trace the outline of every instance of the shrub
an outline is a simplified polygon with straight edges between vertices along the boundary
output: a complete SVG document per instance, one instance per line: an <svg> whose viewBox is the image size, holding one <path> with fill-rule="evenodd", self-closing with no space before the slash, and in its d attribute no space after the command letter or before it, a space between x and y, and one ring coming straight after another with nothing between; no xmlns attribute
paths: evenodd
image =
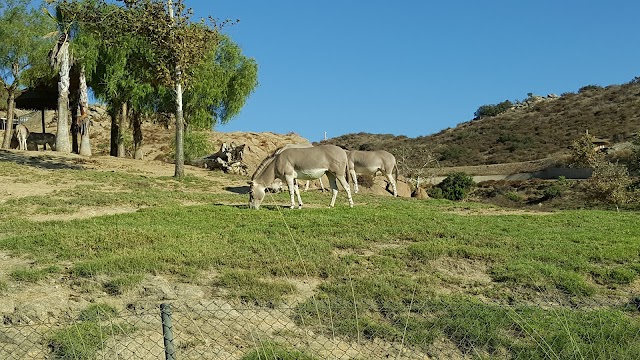
<svg viewBox="0 0 640 360"><path fill-rule="evenodd" d="M433 186L427 190L427 194L430 195L428 196L434 199L440 199L444 198L443 192L441 188L436 186Z"/></svg>
<svg viewBox="0 0 640 360"><path fill-rule="evenodd" d="M469 153L469 150L465 148L458 146L450 146L441 151L439 160L442 161L451 160L455 160L461 158L465 156Z"/></svg>
<svg viewBox="0 0 640 360"><path fill-rule="evenodd" d="M603 88L602 87L598 85L588 85L581 87L578 92L578 93L582 93L594 90L598 90Z"/></svg>
<svg viewBox="0 0 640 360"><path fill-rule="evenodd" d="M514 191L510 191L505 194L505 196L506 198L514 202L519 202L522 200L522 196L516 192Z"/></svg>
<svg viewBox="0 0 640 360"><path fill-rule="evenodd" d="M588 191L592 199L606 203L614 204L618 211L620 205L627 203L630 199L630 194L628 189L632 183L632 181L625 166L616 163L604 162L595 165L593 175L588 181L590 186Z"/></svg>
<svg viewBox="0 0 640 360"><path fill-rule="evenodd" d="M475 184L472 177L469 175L461 172L457 172L448 175L438 186L442 191L444 198L451 200L461 200L465 198L469 192L469 191Z"/></svg>
<svg viewBox="0 0 640 360"><path fill-rule="evenodd" d="M544 198L549 199L557 198L558 197L562 196L563 191L564 189L562 185L557 184L553 184L543 190L543 194Z"/></svg>
<svg viewBox="0 0 640 360"><path fill-rule="evenodd" d="M474 114L475 119L482 119L482 118L495 116L503 113L513 107L513 102L506 100L498 104L483 105L478 108Z"/></svg>
<svg viewBox="0 0 640 360"><path fill-rule="evenodd" d="M213 145L209 142L206 131L186 131L184 134L184 160L188 162L201 157L211 154L213 151ZM172 158L175 158L175 138L171 144Z"/></svg>

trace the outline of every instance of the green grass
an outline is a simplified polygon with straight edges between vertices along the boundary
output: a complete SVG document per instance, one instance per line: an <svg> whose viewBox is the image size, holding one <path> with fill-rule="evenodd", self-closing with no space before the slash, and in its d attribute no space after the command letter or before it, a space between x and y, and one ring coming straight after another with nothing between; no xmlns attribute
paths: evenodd
<svg viewBox="0 0 640 360"><path fill-rule="evenodd" d="M79 317L79 321L75 323L54 331L48 336L48 343L54 358L64 360L71 359L75 360L94 359L99 351L105 348L105 345L111 337L130 334L136 330L133 326L126 324L117 324L112 320L117 320L117 311L108 305L100 304L92 304L81 312Z"/></svg>
<svg viewBox="0 0 640 360"><path fill-rule="evenodd" d="M18 202L0 204L0 245L0 251L27 256L39 264L39 268L14 270L12 280L37 281L51 272L67 272L71 278L104 277L103 288L113 296L134 288L146 274L171 274L196 283L209 271L221 274L211 286L225 289L230 297L261 306L274 306L296 290L287 279L316 279L321 282L313 297L297 306L296 316L319 332L335 333L356 339L384 338L426 350L438 338L449 338L463 353L478 357L501 357L505 351L519 358L574 357L567 354L580 354L587 358L634 358L638 353L640 313L622 308L638 295L631 286L640 278L640 213L592 210L562 211L547 215L496 215L483 205L436 200L422 201L361 195L355 197L356 207L350 210L341 191L334 209L328 209L329 195L311 191L302 195L308 207L302 210L282 209L288 202L288 193L269 196L260 211L246 209L247 194L211 194L207 188L225 186L219 179L190 177L180 180L124 174L61 170L63 179L77 175L79 184L53 194L22 199L33 209L75 209L124 205L142 209L135 212L67 221L33 222L9 212ZM101 328L92 321L81 323L87 334L97 333ZM488 280L471 282L472 275L482 275ZM59 337L74 337L72 327ZM463 216L460 209L477 215Z"/></svg>
<svg viewBox="0 0 640 360"><path fill-rule="evenodd" d="M314 360L318 358L294 349L288 348L285 346L270 342L268 343L260 343L255 345L256 349L241 358L241 360L268 360L272 359L285 360Z"/></svg>
<svg viewBox="0 0 640 360"><path fill-rule="evenodd" d="M10 274L10 276L13 280L21 282L28 282L35 283L46 278L50 274L59 272L60 268L56 266L49 266L42 268L18 268L13 270Z"/></svg>

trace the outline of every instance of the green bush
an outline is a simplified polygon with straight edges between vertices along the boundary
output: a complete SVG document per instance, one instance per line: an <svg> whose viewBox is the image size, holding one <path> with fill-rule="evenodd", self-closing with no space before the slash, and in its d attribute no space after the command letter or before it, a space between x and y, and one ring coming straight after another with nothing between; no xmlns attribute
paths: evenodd
<svg viewBox="0 0 640 360"><path fill-rule="evenodd" d="M548 199L557 198L561 196L564 190L562 186L557 184L553 184L543 190L543 196Z"/></svg>
<svg viewBox="0 0 640 360"><path fill-rule="evenodd" d="M428 196L434 199L443 199L444 197L443 192L441 188L436 186L433 186L427 190L427 194L430 195Z"/></svg>
<svg viewBox="0 0 640 360"><path fill-rule="evenodd" d="M521 202L522 200L522 196L516 192L514 191L510 191L505 194L505 197L514 202Z"/></svg>
<svg viewBox="0 0 640 360"><path fill-rule="evenodd" d="M498 115L508 110L513 106L513 102L506 100L497 104L493 104L483 105L478 108L474 114L475 119L481 119L486 117L490 117Z"/></svg>
<svg viewBox="0 0 640 360"><path fill-rule="evenodd" d="M184 161L189 162L195 160L195 159L209 155L213 152L213 147L208 138L206 131L186 131L184 134ZM175 139L171 142L172 158L175 158Z"/></svg>
<svg viewBox="0 0 640 360"><path fill-rule="evenodd" d="M448 175L441 183L437 185L442 191L444 198L451 200L461 200L465 198L475 183L470 175L461 172L457 172Z"/></svg>

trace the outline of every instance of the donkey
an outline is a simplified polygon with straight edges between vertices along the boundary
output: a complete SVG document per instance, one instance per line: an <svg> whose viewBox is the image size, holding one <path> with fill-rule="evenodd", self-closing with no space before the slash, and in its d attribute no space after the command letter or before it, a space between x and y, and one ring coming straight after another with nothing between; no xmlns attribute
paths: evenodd
<svg viewBox="0 0 640 360"><path fill-rule="evenodd" d="M47 150L46 149L47 145L49 145L50 149L53 150L55 149L56 136L51 133L37 133L31 132L28 137L27 140L28 143L33 143L38 151L38 145L43 145L43 151Z"/></svg>
<svg viewBox="0 0 640 360"><path fill-rule="evenodd" d="M314 146L309 143L297 143L295 144L287 144L280 148L275 151L274 155L286 149L291 148L308 148ZM270 188L277 192L279 192L283 186L282 182L277 178ZM325 192L325 188L322 181L322 177L318 178L318 179L322 192ZM305 183L304 191L308 191L310 184L310 180L306 180L306 185ZM296 181L294 186L298 187L298 182Z"/></svg>
<svg viewBox="0 0 640 360"><path fill-rule="evenodd" d="M317 179L326 174L329 180L332 191L332 198L329 207L334 207L338 191L336 179L346 191L350 207L354 207L349 185L346 179L347 165L347 153L342 149L334 145L322 145L317 147L299 148L286 148L277 150L273 155L265 159L258 167L252 177L250 184L249 201L249 208L258 209L265 196L265 189L272 185L276 179L286 182L289 188L291 203L290 207L294 209L295 205L294 193L298 195L299 208L303 206L299 193L296 189L295 179L308 180Z"/></svg>
<svg viewBox="0 0 640 360"><path fill-rule="evenodd" d="M385 150L380 150L376 151L348 151L348 167L350 176L354 183L354 192L358 193L359 190L357 180L357 174L371 175L375 176L378 171L382 172L392 186L393 194L394 196L398 196L396 182L398 169L397 168L395 156ZM395 172L395 179L391 174Z"/></svg>
<svg viewBox="0 0 640 360"><path fill-rule="evenodd" d="M27 137L29 136L29 132L28 128L24 125L22 124L18 124L15 129L16 133L16 137L18 141L18 149L21 150L27 150Z"/></svg>

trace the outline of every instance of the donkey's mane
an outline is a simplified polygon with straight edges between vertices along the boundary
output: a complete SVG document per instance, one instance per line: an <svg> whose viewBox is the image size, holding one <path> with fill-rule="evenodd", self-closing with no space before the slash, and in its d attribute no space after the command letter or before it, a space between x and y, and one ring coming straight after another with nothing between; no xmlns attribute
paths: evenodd
<svg viewBox="0 0 640 360"><path fill-rule="evenodd" d="M265 158L258 166L252 176L252 180L256 180L254 179L261 174L264 170L275 158L278 155L288 148L294 148L313 147L310 143L307 147L307 144L287 144L279 148L278 148Z"/></svg>

